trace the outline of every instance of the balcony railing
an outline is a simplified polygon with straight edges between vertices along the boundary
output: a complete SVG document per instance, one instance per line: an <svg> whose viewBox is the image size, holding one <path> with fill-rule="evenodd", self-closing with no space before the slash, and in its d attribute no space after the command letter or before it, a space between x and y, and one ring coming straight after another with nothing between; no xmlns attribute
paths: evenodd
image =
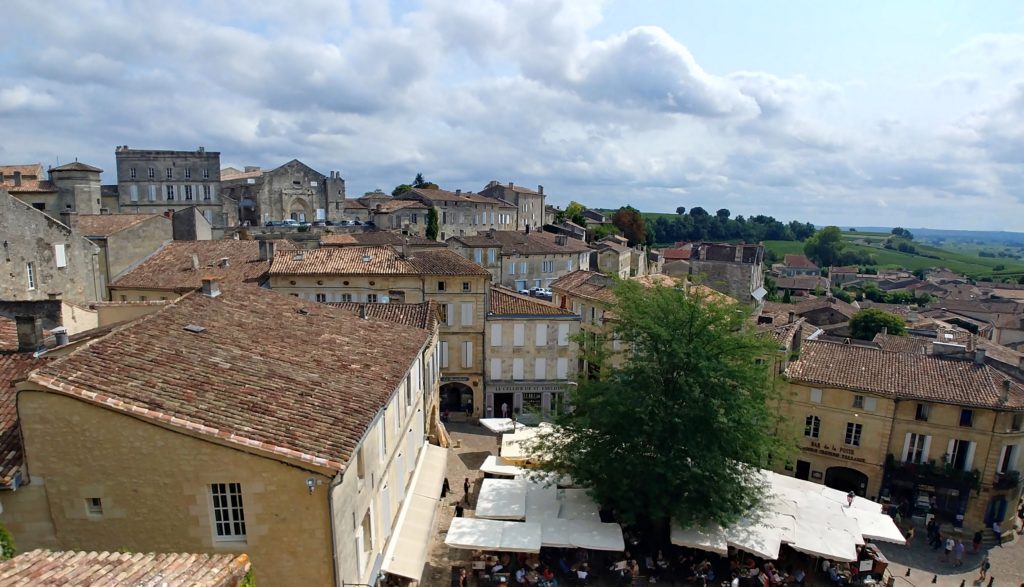
<svg viewBox="0 0 1024 587"><path fill-rule="evenodd" d="M1013 489L1019 486L1021 482L1021 476L1019 471L1009 471L1005 473L998 473L992 486L996 489Z"/></svg>
<svg viewBox="0 0 1024 587"><path fill-rule="evenodd" d="M892 479L939 487L947 487L965 490L980 490L980 471L976 470L968 471L959 470L950 464L938 464L933 461L922 463L903 463L890 454L886 460L886 467L889 471Z"/></svg>

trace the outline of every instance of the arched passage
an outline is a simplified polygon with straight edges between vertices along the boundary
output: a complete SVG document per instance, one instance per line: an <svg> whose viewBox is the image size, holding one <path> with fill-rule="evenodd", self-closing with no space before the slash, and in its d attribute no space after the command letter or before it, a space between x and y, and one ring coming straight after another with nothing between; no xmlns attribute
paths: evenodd
<svg viewBox="0 0 1024 587"><path fill-rule="evenodd" d="M868 482L868 476L860 471L846 467L831 467L826 470L824 484L829 487L835 489L845 492L853 491L856 495L865 496Z"/></svg>
<svg viewBox="0 0 1024 587"><path fill-rule="evenodd" d="M301 222L314 220L313 210L310 204L303 198L295 198L289 203L288 217Z"/></svg>
<svg viewBox="0 0 1024 587"><path fill-rule="evenodd" d="M463 383L455 382L444 383L440 388L440 407L442 411L446 409L453 412L465 412L467 407L473 408L473 389Z"/></svg>

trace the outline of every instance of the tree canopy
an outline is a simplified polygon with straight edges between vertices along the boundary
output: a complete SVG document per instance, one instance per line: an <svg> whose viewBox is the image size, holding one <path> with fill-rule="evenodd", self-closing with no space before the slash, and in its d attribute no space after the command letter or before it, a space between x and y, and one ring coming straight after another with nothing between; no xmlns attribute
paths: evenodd
<svg viewBox="0 0 1024 587"><path fill-rule="evenodd" d="M828 226L816 232L804 242L804 254L821 267L826 267L838 264L840 260L840 255L844 245L840 228L833 226Z"/></svg>
<svg viewBox="0 0 1024 587"><path fill-rule="evenodd" d="M904 320L899 317L876 308L869 308L858 311L851 319L849 324L852 337L862 340L872 340L875 335L885 330L889 334L902 336L906 334L906 326Z"/></svg>
<svg viewBox="0 0 1024 587"><path fill-rule="evenodd" d="M583 213L586 208L580 203L575 201L571 201L566 208L563 214L564 218L580 226L586 226L586 219Z"/></svg>
<svg viewBox="0 0 1024 587"><path fill-rule="evenodd" d="M891 230L891 234L897 237L902 238L908 240L913 240L914 236L909 230L901 227L896 227Z"/></svg>
<svg viewBox="0 0 1024 587"><path fill-rule="evenodd" d="M812 224L795 221L784 223L770 216L760 215L746 217L739 215L733 218L725 216L727 209L720 209L713 217L700 208L685 215L686 207L677 207L677 217L659 216L652 221L648 218L648 225L653 228L655 242L665 244L681 241L718 240L741 240L745 242L757 242L765 240L802 240L812 234L815 229Z"/></svg>
<svg viewBox="0 0 1024 587"><path fill-rule="evenodd" d="M427 222L425 234L426 238L432 240L436 240L439 232L439 221L437 209L435 207L431 206L428 211L427 216Z"/></svg>
<svg viewBox="0 0 1024 587"><path fill-rule="evenodd" d="M598 375L580 380L570 399L573 411L557 416L555 433L542 435L534 449L548 456L540 465L541 469L570 475L576 483L591 489L594 498L626 522L663 527L672 518L684 525L727 524L735 521L764 499L766 489L754 469L768 466L772 458L786 459L790 444L774 435L781 419L773 407L777 396L768 363L755 360L775 354L777 345L751 328L736 303L719 301L700 290L662 286L646 288L634 281L622 281L616 286L611 335L633 350L620 363L609 362L601 344L595 344L587 333L580 339L587 360L599 364Z"/></svg>
<svg viewBox="0 0 1024 587"><path fill-rule="evenodd" d="M646 228L644 219L638 210L630 206L624 206L614 213L612 217L612 223L627 239L630 246L634 246L646 241Z"/></svg>
<svg viewBox="0 0 1024 587"><path fill-rule="evenodd" d="M684 215L686 212L686 207L680 206L675 209L677 215Z"/></svg>
<svg viewBox="0 0 1024 587"><path fill-rule="evenodd" d="M392 196L398 196L415 188L418 189L439 189L438 185L434 183L426 181L422 173L417 173L412 183L413 184L401 184L395 187L392 192Z"/></svg>

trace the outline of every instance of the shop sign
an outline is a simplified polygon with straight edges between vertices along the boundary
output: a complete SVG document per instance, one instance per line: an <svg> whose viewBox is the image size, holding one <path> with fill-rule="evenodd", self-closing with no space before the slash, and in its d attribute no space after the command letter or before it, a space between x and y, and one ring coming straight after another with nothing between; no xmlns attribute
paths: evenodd
<svg viewBox="0 0 1024 587"><path fill-rule="evenodd" d="M823 445L818 442L811 442L809 446L802 448L805 452L847 460L859 463L865 463L866 459L862 457L857 457L854 449L848 447L832 445Z"/></svg>

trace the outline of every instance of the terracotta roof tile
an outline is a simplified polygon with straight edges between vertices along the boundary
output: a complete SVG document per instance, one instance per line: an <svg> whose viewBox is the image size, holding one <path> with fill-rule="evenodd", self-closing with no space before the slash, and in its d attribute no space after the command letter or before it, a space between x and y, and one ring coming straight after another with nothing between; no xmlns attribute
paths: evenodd
<svg viewBox="0 0 1024 587"><path fill-rule="evenodd" d="M381 231L360 232L339 234L326 234L320 237L320 246L354 246L401 245L407 241L410 246L421 247L427 246L446 247L445 243L413 235L403 235L397 232Z"/></svg>
<svg viewBox="0 0 1024 587"><path fill-rule="evenodd" d="M976 364L972 361L936 356L887 351L862 346L813 341L806 341L797 361L790 363L786 370L787 377L796 382L868 392L893 398L923 400L964 406L1016 411L1024 411L1024 386L1012 380L1008 403L1001 402L1003 382L1008 376L990 367Z"/></svg>
<svg viewBox="0 0 1024 587"><path fill-rule="evenodd" d="M502 255L559 254L588 252L594 250L581 240L570 238L566 236L542 231L527 233L515 231L499 231L495 230L470 236L457 236L450 239L461 243L468 247L500 247ZM565 240L564 244L557 244L560 236Z"/></svg>
<svg viewBox="0 0 1024 587"><path fill-rule="evenodd" d="M89 585L93 587L116 587L148 585L187 585L191 587L238 587L251 566L247 554L113 553L109 552L61 551L33 550L0 563L0 582L4 585L45 585L55 587L65 587Z"/></svg>
<svg viewBox="0 0 1024 587"><path fill-rule="evenodd" d="M418 252L405 259L396 248L389 246L370 246L366 247L332 247L292 252L281 252L276 254L269 275L475 275L490 276L487 270L447 248L436 250Z"/></svg>
<svg viewBox="0 0 1024 587"><path fill-rule="evenodd" d="M816 276L799 276L797 277L780 277L776 279L776 285L778 289L787 289L814 290L818 288L826 289L830 286L827 278Z"/></svg>
<svg viewBox="0 0 1024 587"><path fill-rule="evenodd" d="M788 267L811 269L818 269L817 265L804 255L794 254L786 254L784 257L784 265Z"/></svg>
<svg viewBox="0 0 1024 587"><path fill-rule="evenodd" d="M13 386L14 382L22 379L33 369L44 364L48 360L43 358L35 358L33 353L0 352L0 487L10 488L16 474L21 470L24 460L20 429L16 405L16 392Z"/></svg>
<svg viewBox="0 0 1024 587"><path fill-rule="evenodd" d="M215 277L223 285L231 283L257 282L264 277L270 266L270 261L259 261L259 242L254 240L219 240L215 241L175 241L168 243L136 267L111 284L110 288L168 290L182 292L200 288L204 277ZM275 241L277 249L294 249L294 245L287 241ZM192 254L198 258L198 270L194 270L192 264ZM228 267L222 267L218 264L223 257L228 259Z"/></svg>
<svg viewBox="0 0 1024 587"><path fill-rule="evenodd" d="M255 287L234 285L215 298L192 292L164 308L118 328L35 370L29 380L53 390L110 409L254 450L335 470L344 469L356 447L431 335L425 330L379 320L362 320L351 312ZM201 333L184 330L187 325L201 326Z"/></svg>
<svg viewBox="0 0 1024 587"><path fill-rule="evenodd" d="M585 270L577 270L561 277L551 283L550 288L576 297L580 297L604 303L611 303L615 301L615 297L611 287L614 282L611 278L602 274Z"/></svg>
<svg viewBox="0 0 1024 587"><path fill-rule="evenodd" d="M382 201L366 207L372 211L378 211L386 213L393 212L404 209L419 209L426 210L428 206L422 202L415 200L396 200Z"/></svg>
<svg viewBox="0 0 1024 587"><path fill-rule="evenodd" d="M364 315L370 319L377 319L432 331L439 320L439 307L434 301L418 303L371 303L349 302L331 302L326 305L342 309L358 316Z"/></svg>
<svg viewBox="0 0 1024 587"><path fill-rule="evenodd" d="M521 294L509 289L499 286L493 286L491 290L489 315L500 316L537 316L541 315L550 316L574 316L571 311L559 307L549 302Z"/></svg>
<svg viewBox="0 0 1024 587"><path fill-rule="evenodd" d="M103 170L97 167L86 164L76 161L52 168L51 171L77 171L102 172Z"/></svg>
<svg viewBox="0 0 1024 587"><path fill-rule="evenodd" d="M83 236L90 237L105 237L119 232L149 219L162 217L158 214L79 214L72 217L73 229Z"/></svg>
<svg viewBox="0 0 1024 587"><path fill-rule="evenodd" d="M412 196L418 196L432 202L446 201L453 202L481 203L494 204L500 200L471 192L453 192L445 190L433 189L414 188L408 192L402 194L397 198L404 199L408 199Z"/></svg>

